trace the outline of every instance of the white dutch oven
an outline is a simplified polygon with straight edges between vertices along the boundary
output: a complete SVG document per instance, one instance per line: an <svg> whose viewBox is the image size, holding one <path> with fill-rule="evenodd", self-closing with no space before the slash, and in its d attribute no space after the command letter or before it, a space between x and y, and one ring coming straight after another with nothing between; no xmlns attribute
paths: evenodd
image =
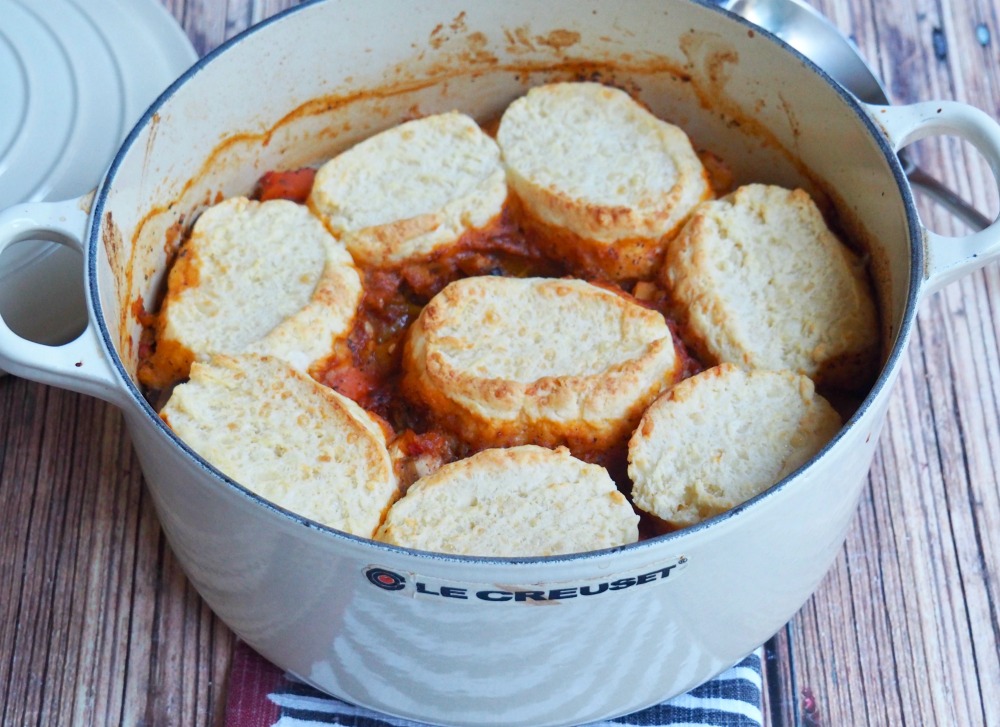
<svg viewBox="0 0 1000 727"><path fill-rule="evenodd" d="M19 375L101 397L122 408L164 531L188 575L212 609L260 653L323 690L384 712L442 724L560 725L590 721L635 710L691 688L737 661L777 631L811 595L841 547L874 451L892 386L921 296L1000 255L1000 226L961 239L943 239L922 227L894 151L927 134L952 134L971 142L1000 170L1000 128L981 111L944 101L889 109L861 106L790 48L722 11L687 0L639 0L623 3L571 0L493 3L370 1L309 3L253 29L200 62L165 93L128 137L97 193L88 217L86 200L16 207L0 215L0 248L30 236L52 239L83 249L90 324L80 339L56 349L29 343L0 324L0 366ZM321 161L352 142L414 114L457 108L489 120L532 83L582 75L622 84L731 165L738 179L804 186L835 207L844 230L869 248L885 324L885 363L878 380L840 434L803 468L748 504L687 530L615 550L555 558L512 560L448 557L387 547L320 526L264 502L208 465L166 428L134 383L138 346L137 300L151 306L162 281L167 250L200 210L218 196L248 192L262 171Z"/></svg>

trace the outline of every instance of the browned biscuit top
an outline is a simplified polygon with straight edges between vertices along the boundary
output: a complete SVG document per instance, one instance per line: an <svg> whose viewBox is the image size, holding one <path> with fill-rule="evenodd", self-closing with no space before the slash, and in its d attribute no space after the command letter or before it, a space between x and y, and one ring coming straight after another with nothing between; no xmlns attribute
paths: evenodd
<svg viewBox="0 0 1000 727"><path fill-rule="evenodd" d="M505 557L555 555L613 547L637 541L639 518L603 468L574 459L565 448L555 450L529 445L505 449L489 449L443 467L435 473L417 481L390 510L375 537L380 541L422 550L456 554Z"/></svg>
<svg viewBox="0 0 1000 727"><path fill-rule="evenodd" d="M662 274L686 340L695 346L707 363L729 362L750 367L778 370L789 369L809 376L819 383L854 389L869 386L877 361L879 338L877 310L862 261L831 232L816 205L805 191L756 184L744 186L725 198L700 204L678 237L669 244Z"/></svg>
<svg viewBox="0 0 1000 727"><path fill-rule="evenodd" d="M683 130L654 116L624 92L598 83L557 83L536 87L510 105L502 117L497 136L510 185L520 201L534 234L557 254L568 256L581 267L590 266L611 279L648 278L662 259L662 244L676 233L695 205L711 195L707 173Z"/></svg>
<svg viewBox="0 0 1000 727"><path fill-rule="evenodd" d="M649 406L629 443L629 476L633 483L632 498L636 506L674 527L685 527L730 509L774 485L813 456L840 429L841 418L825 399L816 394L810 379L789 371L746 370L730 364L722 364L682 381Z"/></svg>
<svg viewBox="0 0 1000 727"><path fill-rule="evenodd" d="M565 443L567 437L590 438L597 447L615 442L658 392L675 381L681 363L664 316L607 289L573 279L473 277L452 283L428 303L412 327L404 356L404 390L430 407L440 422L479 445L504 445L532 442L551 445Z"/></svg>

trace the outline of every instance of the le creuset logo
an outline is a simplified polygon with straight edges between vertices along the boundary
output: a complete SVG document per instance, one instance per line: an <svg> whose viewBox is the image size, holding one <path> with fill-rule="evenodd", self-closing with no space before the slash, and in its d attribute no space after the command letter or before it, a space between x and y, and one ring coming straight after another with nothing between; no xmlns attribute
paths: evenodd
<svg viewBox="0 0 1000 727"><path fill-rule="evenodd" d="M399 575L391 571L381 568L375 567L371 567L366 570L366 576L371 583L385 590L393 591L405 589L406 579Z"/></svg>
<svg viewBox="0 0 1000 727"><path fill-rule="evenodd" d="M632 589L675 580L688 562L686 556L681 556L664 564L623 574L617 574L612 578L591 580L584 582L543 584L523 586L478 584L423 577L413 573L402 574L379 566L368 566L363 573L369 583L383 590L397 592L415 597L486 603L531 603L565 601L570 599L585 598L621 592Z"/></svg>

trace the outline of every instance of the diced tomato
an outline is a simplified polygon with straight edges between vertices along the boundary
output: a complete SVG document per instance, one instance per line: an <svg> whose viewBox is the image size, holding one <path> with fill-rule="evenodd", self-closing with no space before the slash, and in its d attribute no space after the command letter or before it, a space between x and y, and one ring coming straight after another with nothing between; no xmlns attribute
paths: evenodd
<svg viewBox="0 0 1000 727"><path fill-rule="evenodd" d="M371 373L366 372L352 366L346 366L328 371L324 374L324 383L345 396L364 406L368 406L373 393L379 388L380 382L379 377Z"/></svg>
<svg viewBox="0 0 1000 727"><path fill-rule="evenodd" d="M315 175L315 169L306 167L297 170L287 171L270 171L265 173L258 182L255 197L261 201L284 199L300 203L305 203L311 191Z"/></svg>
<svg viewBox="0 0 1000 727"><path fill-rule="evenodd" d="M413 457L425 455L431 455L447 462L452 455L453 443L442 433L434 430L422 433L417 433L407 429L402 436L402 449L406 455Z"/></svg>

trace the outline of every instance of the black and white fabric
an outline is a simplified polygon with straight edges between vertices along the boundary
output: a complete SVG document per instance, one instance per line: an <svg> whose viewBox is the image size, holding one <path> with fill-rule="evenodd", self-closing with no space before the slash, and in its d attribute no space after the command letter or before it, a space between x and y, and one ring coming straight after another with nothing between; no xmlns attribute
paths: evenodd
<svg viewBox="0 0 1000 727"><path fill-rule="evenodd" d="M325 694L282 672L244 645L238 644L232 668L227 709L226 727L316 727L320 725L339 725L343 727L426 727L421 723L387 716L345 702ZM588 727L628 725L639 727L704 727L763 727L761 654L757 651L715 678L684 694L652 707L621 717L594 723Z"/></svg>

